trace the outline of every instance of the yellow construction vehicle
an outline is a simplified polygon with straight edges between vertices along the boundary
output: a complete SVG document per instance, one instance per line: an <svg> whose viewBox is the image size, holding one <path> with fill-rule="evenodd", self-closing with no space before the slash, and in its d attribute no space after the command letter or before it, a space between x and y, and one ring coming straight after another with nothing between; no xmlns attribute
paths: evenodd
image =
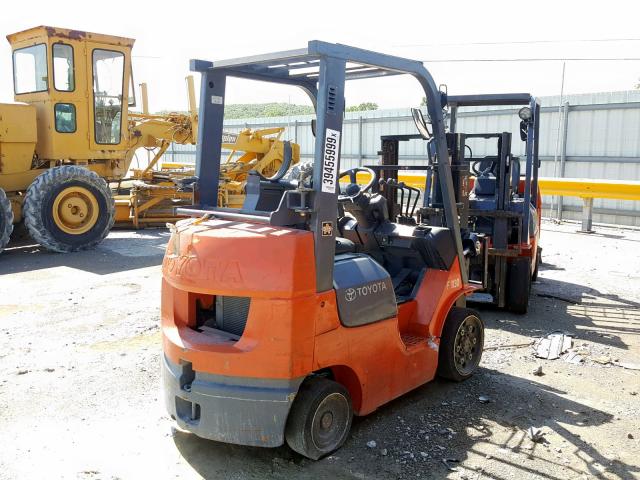
<svg viewBox="0 0 640 480"><path fill-rule="evenodd" d="M220 184L218 192L218 205L233 208L242 208L245 196L245 184L250 171L258 172L263 178L275 179L284 175L291 165L298 163L300 156L300 146L294 143L280 141L285 129L281 127L272 128L252 131L248 129L243 130L238 134L224 133L222 147L230 151L225 162L221 165L220 176ZM237 159L238 152L245 152Z"/></svg>
<svg viewBox="0 0 640 480"><path fill-rule="evenodd" d="M189 113L149 115L144 84L142 113L129 111L135 104L131 59L133 39L66 29L41 26L6 36L13 49L14 93L17 104L0 104L0 252L7 245L14 225L22 219L34 240L52 251L67 252L93 247L106 236L116 220L136 227L175 220L174 207L193 203L193 171L185 168L158 168L158 161L172 143L195 144L197 137L197 114L192 79L188 76L189 96ZM222 147L234 151L247 151L237 161L231 155L223 171L227 171L221 190L224 204L241 202L244 179L252 168L264 174L299 161L299 148L291 143L291 155L285 156L286 143L279 140L282 131L243 131ZM155 156L145 168L135 170L127 177L136 149L155 149Z"/></svg>

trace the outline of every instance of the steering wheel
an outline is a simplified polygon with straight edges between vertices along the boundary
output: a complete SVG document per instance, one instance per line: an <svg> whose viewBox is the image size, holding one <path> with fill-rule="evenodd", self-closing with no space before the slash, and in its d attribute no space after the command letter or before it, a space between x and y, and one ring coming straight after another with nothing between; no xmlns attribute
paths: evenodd
<svg viewBox="0 0 640 480"><path fill-rule="evenodd" d="M485 158L474 162L471 167L472 172L477 176L484 174L492 173L496 176L495 170L498 163L496 159Z"/></svg>
<svg viewBox="0 0 640 480"><path fill-rule="evenodd" d="M339 194L338 198L338 202L353 201L360 197L364 193L370 190L376 181L377 177L376 173L372 169L365 167L357 167L341 172L338 177L338 180L348 175L351 183L347 188L347 194ZM363 186L357 185L357 173L360 172L368 173L371 177L368 183Z"/></svg>

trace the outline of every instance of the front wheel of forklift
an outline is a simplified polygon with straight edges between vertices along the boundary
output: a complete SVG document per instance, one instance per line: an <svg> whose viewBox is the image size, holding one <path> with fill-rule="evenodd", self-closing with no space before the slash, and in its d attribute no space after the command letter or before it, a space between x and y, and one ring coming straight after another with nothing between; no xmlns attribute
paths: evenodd
<svg viewBox="0 0 640 480"><path fill-rule="evenodd" d="M285 436L287 443L291 449L308 458L316 460L338 449L345 441L350 430L353 414L352 404L349 393L342 385L329 379L318 377L311 377L303 382L295 399L288 417L285 432Z"/></svg>

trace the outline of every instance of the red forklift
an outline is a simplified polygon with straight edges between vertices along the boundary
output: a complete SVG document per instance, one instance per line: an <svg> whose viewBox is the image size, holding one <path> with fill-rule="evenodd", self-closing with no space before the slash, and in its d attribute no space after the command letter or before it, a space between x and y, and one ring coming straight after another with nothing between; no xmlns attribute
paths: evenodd
<svg viewBox="0 0 640 480"><path fill-rule="evenodd" d="M197 205L178 211L191 217L176 223L163 262L162 302L163 380L166 408L179 427L207 439L243 445L274 447L287 443L294 451L315 460L338 449L348 437L353 415L365 415L439 375L459 382L471 376L481 360L485 331L479 313L465 307L465 298L479 287L469 283L456 206L443 115L442 94L421 62L313 40L303 49L215 62L192 60L191 69L202 74L197 162ZM340 172L345 81L401 74L413 75L424 92L433 131L431 145L436 158L446 226L411 225L390 220L386 197L373 191L380 182L375 171L364 166ZM249 176L243 209L224 208L217 206L226 82L230 76L301 87L315 104L317 121L313 167L296 178ZM356 183L358 172L367 176L366 185ZM350 181L343 189L338 181L346 176Z"/></svg>
<svg viewBox="0 0 640 480"><path fill-rule="evenodd" d="M511 132L459 134L459 150L466 165L470 166L469 197L463 204L469 208L463 213L463 228L483 236L486 243L485 258L474 257L470 259L469 274L471 279L482 282L483 288L472 295L468 301L492 304L519 314L527 313L532 280L537 279L541 256L540 237L542 210L542 201L538 183L538 175L540 164L538 154L540 110L539 101L529 93L448 96L447 100L450 111L450 133L457 134L458 107L512 107L498 112L516 115L519 119L517 136L524 144L524 157L513 155L513 140ZM488 143L490 155L474 155L470 144Z"/></svg>
<svg viewBox="0 0 640 480"><path fill-rule="evenodd" d="M537 277L541 254L539 242L542 203L538 183L538 139L540 106L536 98L527 93L449 96L442 100L449 106L449 130L446 134L452 180L464 252L469 252L467 265L470 282L482 286L466 299L470 302L490 304L521 314L527 313L531 284ZM413 108L412 112L419 134L387 135L381 137L381 165L369 166L380 175L380 192L387 200L392 220L402 223L447 226L442 192L439 180L439 165L433 149L433 137L421 111ZM497 110L501 115L510 114L519 116L519 136L524 145L524 159L512 154L512 133L460 133L457 127L458 107L509 106L520 109ZM399 158L400 143L417 139L427 140L427 162L423 165L400 165ZM400 170L425 171L426 177L424 192L398 181L398 174ZM473 154L476 146L491 153L487 155Z"/></svg>

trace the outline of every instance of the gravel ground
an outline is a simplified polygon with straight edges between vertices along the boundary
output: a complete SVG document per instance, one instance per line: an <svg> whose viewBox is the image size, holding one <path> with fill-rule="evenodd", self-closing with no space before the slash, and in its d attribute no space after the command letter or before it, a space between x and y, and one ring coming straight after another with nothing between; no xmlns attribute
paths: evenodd
<svg viewBox="0 0 640 480"><path fill-rule="evenodd" d="M276 449L245 448L204 440L175 429L164 411L159 392L160 335L158 326L160 265L168 234L158 229L140 232L114 231L96 251L65 255L50 254L24 240L9 247L0 258L0 479L263 478L348 479L427 478L488 479L640 478L640 371L624 368L640 364L640 232L599 227L597 235L576 234L576 224L543 224L544 252L539 281L535 283L529 315L519 316L488 309L480 310L488 328L482 368L471 380L458 384L435 380L363 418L355 418L351 438L340 451L316 463L305 459L283 447ZM574 335L573 350L584 359L579 364L534 358L532 341L557 329ZM542 438L534 443L526 433L530 427L542 428ZM542 375L533 374L541 366Z"/></svg>

